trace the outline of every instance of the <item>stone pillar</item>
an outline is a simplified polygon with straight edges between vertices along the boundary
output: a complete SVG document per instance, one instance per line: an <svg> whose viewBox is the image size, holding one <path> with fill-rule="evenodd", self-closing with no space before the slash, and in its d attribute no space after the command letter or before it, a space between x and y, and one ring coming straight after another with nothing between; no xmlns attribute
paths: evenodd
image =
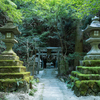
<svg viewBox="0 0 100 100"><path fill-rule="evenodd" d="M42 57L42 61L41 65L42 63L42 69L44 66L44 62Z"/></svg>
<svg viewBox="0 0 100 100"><path fill-rule="evenodd" d="M57 62L58 64L57 59L57 58L56 56L55 67L56 69L58 66Z"/></svg>
<svg viewBox="0 0 100 100"><path fill-rule="evenodd" d="M38 64L37 68L38 66L37 70L37 74L39 74L40 64L40 47L38 50Z"/></svg>
<svg viewBox="0 0 100 100"><path fill-rule="evenodd" d="M58 65L57 63L58 67L58 73L60 76L60 68L59 61L60 61L59 57L60 59L59 54L60 51L58 49L57 59Z"/></svg>

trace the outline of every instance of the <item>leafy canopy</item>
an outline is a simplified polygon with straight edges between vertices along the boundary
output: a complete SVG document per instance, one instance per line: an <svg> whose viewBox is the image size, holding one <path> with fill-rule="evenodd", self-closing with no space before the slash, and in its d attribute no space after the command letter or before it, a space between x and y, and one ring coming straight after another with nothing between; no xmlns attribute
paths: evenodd
<svg viewBox="0 0 100 100"><path fill-rule="evenodd" d="M51 16L56 17L60 13L62 15L65 11L67 15L70 10L70 8L74 11L72 16L75 17L81 18L85 15L89 15L91 13L96 14L96 13L100 8L100 6L98 5L100 2L100 0L0 0L0 9L9 17L16 22L21 22L24 17L25 19L25 16L27 16L33 13L35 13L43 17L44 18L46 17L51 18ZM18 6L20 5L24 5L22 6L26 5L26 4L30 6L24 7L21 8L23 9L19 9ZM24 11L23 10L28 12L27 14L22 12ZM62 11L63 12L58 12L61 11L60 9L62 9ZM29 5L32 4L34 5L34 6ZM49 12L53 12L52 14Z"/></svg>

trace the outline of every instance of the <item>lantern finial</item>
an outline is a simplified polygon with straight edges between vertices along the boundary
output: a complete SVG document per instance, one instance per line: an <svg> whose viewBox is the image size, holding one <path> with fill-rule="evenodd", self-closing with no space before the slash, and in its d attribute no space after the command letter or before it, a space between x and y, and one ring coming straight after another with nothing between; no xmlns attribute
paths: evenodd
<svg viewBox="0 0 100 100"><path fill-rule="evenodd" d="M99 17L95 16L95 17L91 19L94 21L99 21Z"/></svg>

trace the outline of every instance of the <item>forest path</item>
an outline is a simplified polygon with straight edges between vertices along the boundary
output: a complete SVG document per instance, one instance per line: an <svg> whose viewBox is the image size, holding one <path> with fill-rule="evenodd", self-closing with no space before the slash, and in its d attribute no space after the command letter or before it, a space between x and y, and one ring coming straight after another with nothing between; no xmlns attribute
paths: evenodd
<svg viewBox="0 0 100 100"><path fill-rule="evenodd" d="M51 69L44 69L44 71L40 79L40 87L38 87L39 91L40 91L37 98L36 99L36 100L69 100L70 98L69 96L69 99L68 99L69 89L68 90L65 84L66 83L61 82L57 77L56 79L57 71L56 70L58 69L53 68Z"/></svg>
<svg viewBox="0 0 100 100"><path fill-rule="evenodd" d="M100 100L100 96L85 96L77 97L71 89L68 89L65 83L60 81L56 76L57 74L57 69L53 68L51 69L45 69L42 71L41 71L39 75L40 81L37 88L38 88L38 90L35 95L34 94L34 100ZM33 100L33 99L29 99L32 100Z"/></svg>
<svg viewBox="0 0 100 100"><path fill-rule="evenodd" d="M38 91L34 93L36 94L33 96L29 96L29 94L27 93L19 93L21 92L17 93L16 92L10 93L3 93L1 92L0 94L5 94L5 95L7 99L8 100L100 100L100 96L85 96L77 97L71 89L68 89L65 83L60 81L56 76L57 75L57 71L56 70L58 69L44 69L43 71L39 71L41 72L36 76L39 77L40 82L37 85L37 87ZM0 96L0 100L2 100L1 98Z"/></svg>

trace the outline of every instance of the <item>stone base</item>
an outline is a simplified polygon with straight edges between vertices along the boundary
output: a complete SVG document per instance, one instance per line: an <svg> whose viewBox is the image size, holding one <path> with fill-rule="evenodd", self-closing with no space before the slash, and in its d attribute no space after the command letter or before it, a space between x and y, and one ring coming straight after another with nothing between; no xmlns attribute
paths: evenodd
<svg viewBox="0 0 100 100"><path fill-rule="evenodd" d="M12 79L12 81L0 82L0 87L1 85L0 90L0 92L14 92L12 91L21 92L28 93L29 91L29 84L25 81L21 81L24 83L19 83L19 87L16 80L16 82L15 83Z"/></svg>
<svg viewBox="0 0 100 100"><path fill-rule="evenodd" d="M92 60L88 59L90 60L85 60L81 61L81 66L77 66L77 67L76 71L72 71L71 74L70 78L71 80L71 84L73 83L74 85L72 89L73 89L75 94L77 95L75 96L90 96L88 95L100 96L100 60Z"/></svg>
<svg viewBox="0 0 100 100"><path fill-rule="evenodd" d="M94 80L86 80L82 81L76 81L73 88L75 95L79 97L80 96L90 96L88 95L100 96L100 88L99 90L100 86L100 81Z"/></svg>
<svg viewBox="0 0 100 100"><path fill-rule="evenodd" d="M100 60L100 55L86 55L84 58L84 60Z"/></svg>
<svg viewBox="0 0 100 100"><path fill-rule="evenodd" d="M32 81L33 76L30 76L30 72L26 72L26 67L23 66L23 62L19 60L4 60L0 60L0 91L3 92L11 92L15 91L19 92L23 91L24 92L28 92L29 88L29 85L28 85L30 81L31 79ZM10 57L12 58L15 57L19 58L16 56L8 56L7 59ZM4 54L4 59L6 59L6 57ZM2 54L1 57L3 57Z"/></svg>
<svg viewBox="0 0 100 100"><path fill-rule="evenodd" d="M19 60L19 57L15 55L0 55L0 60Z"/></svg>

